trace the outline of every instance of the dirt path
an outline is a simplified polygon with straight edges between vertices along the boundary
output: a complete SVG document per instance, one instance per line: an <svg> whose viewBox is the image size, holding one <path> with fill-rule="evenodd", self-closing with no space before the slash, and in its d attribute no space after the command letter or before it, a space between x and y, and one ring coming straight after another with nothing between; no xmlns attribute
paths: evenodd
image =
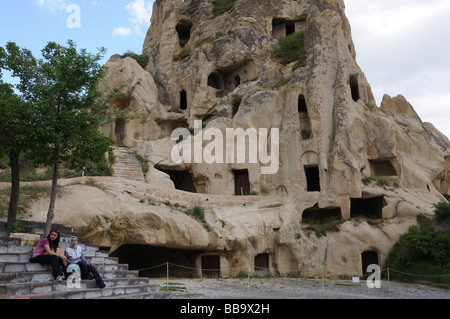
<svg viewBox="0 0 450 319"><path fill-rule="evenodd" d="M355 284L350 280L345 280L336 281L288 278L274 278L270 279L246 278L244 279L177 279L169 280L168 284L166 279L151 279L151 283L160 284L162 289L168 288L172 293L172 299L450 299L450 289L445 289L422 285L382 281L379 289L369 289L364 281Z"/></svg>

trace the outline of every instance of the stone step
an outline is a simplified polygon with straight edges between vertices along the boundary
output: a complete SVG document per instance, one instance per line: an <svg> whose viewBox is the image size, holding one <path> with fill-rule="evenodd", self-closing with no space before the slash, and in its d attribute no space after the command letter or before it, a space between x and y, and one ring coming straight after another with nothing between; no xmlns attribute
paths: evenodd
<svg viewBox="0 0 450 319"><path fill-rule="evenodd" d="M115 161L113 165L114 176L119 177L123 177L135 180L145 181L145 178L143 174L141 164L134 153L125 148L114 148Z"/></svg>
<svg viewBox="0 0 450 319"><path fill-rule="evenodd" d="M7 293L15 298L46 299L90 299L107 297L110 298L115 298L124 297L129 294L145 294L159 292L159 285L153 285L148 283L144 284L130 285L107 286L103 289L97 288L94 281L82 281L81 288L70 288L65 282L53 283L51 284L37 283L17 285L11 285L7 286Z"/></svg>
<svg viewBox="0 0 450 319"><path fill-rule="evenodd" d="M40 271L12 272L0 273L0 284L13 283L36 282L46 282L53 281L54 279L49 265L42 265L42 267L39 267ZM138 277L138 272L128 270L128 264L119 264L114 266L110 265L96 267L100 275L105 279L112 279L129 278Z"/></svg>

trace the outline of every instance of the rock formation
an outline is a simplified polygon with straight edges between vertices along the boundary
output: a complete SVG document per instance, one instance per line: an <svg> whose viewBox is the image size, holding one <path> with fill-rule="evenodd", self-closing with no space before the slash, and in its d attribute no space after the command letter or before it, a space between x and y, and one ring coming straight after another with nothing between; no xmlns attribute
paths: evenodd
<svg viewBox="0 0 450 319"><path fill-rule="evenodd" d="M450 194L450 141L430 124L422 122L413 108L403 96L385 96L377 108L369 83L356 61L356 52L343 0L233 0L228 11L216 12L213 0L155 0L150 27L143 46L143 54L150 58L144 69L134 58L115 55L108 61L105 82L110 86L124 85L125 98L116 101L120 107L129 109L140 117L127 123L119 120L101 129L104 133L135 150L148 161L147 183L121 180L119 187L109 178L100 182L108 191L121 189L138 199L189 206L204 206L210 230L178 211L159 205L153 206L136 202L109 204L107 208L83 208L84 222L77 225L95 244L106 246L119 253L122 245L141 245L164 248L168 258L171 249L188 253L194 265L201 266L202 256L218 256L222 275L233 275L255 269L255 265L266 264L272 273L286 274L294 271L307 276L319 275L324 271L328 276L361 275L366 263L365 252L374 252L381 265L395 241L415 223L417 214L433 214L432 204L444 199L443 194ZM279 150L277 170L272 174L264 174L262 169L271 163L261 161L251 162L251 138L245 144L234 148L234 155L247 154L244 164L237 161L206 163L186 162L174 163L172 153L174 148L183 146L182 151L195 149L195 139L199 137L203 150L217 146L213 153L229 153L217 147L226 144L227 129L263 129L267 140L267 154ZM306 52L305 63L284 63L273 54L281 37L301 31ZM310 230L309 223L316 219L323 220L342 217L345 221L325 233ZM193 138L182 140L172 133L178 128L186 128ZM203 135L208 130L214 134L216 144ZM279 140L270 140L270 134L278 130ZM110 199L111 192L103 191Z"/></svg>

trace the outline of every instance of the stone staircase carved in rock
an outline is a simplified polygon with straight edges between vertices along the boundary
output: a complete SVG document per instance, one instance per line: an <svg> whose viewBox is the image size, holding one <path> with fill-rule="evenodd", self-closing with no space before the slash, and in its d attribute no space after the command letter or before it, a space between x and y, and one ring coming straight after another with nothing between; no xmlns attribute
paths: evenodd
<svg viewBox="0 0 450 319"><path fill-rule="evenodd" d="M70 288L66 281L56 282L53 278L50 265L42 265L29 262L34 246L22 246L21 239L10 237L9 231L2 230L5 223L0 222L0 298L25 299L165 299L170 298L170 293L161 291L159 285L150 284L149 279L138 276L138 271L129 270L127 264L120 264L117 257L109 257L108 253L99 249L99 247L93 246L81 239L79 244L83 247L87 260L93 262L99 271L106 285L103 289L98 288L94 280L81 280L81 288ZM78 234L72 232L71 228L59 225L55 227L61 231L60 247L65 248L69 247L70 236ZM42 229L35 228L36 233L43 235Z"/></svg>
<svg viewBox="0 0 450 319"><path fill-rule="evenodd" d="M141 164L134 153L130 151L126 148L120 147L115 147L114 152L115 160L112 166L114 171L113 176L118 177L122 177L140 181L146 181L143 173Z"/></svg>

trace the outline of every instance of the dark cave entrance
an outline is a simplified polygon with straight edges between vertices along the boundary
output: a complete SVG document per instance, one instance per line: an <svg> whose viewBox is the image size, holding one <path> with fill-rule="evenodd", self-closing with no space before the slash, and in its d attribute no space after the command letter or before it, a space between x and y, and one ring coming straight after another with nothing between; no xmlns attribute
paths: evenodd
<svg viewBox="0 0 450 319"><path fill-rule="evenodd" d="M235 195L242 196L250 195L250 188L249 171L247 170L236 170L234 171L235 185Z"/></svg>
<svg viewBox="0 0 450 319"><path fill-rule="evenodd" d="M379 265L379 257L377 252L375 251L366 251L361 254L362 267L362 271L363 277L367 277L373 273L371 272L367 272L367 268L372 264Z"/></svg>
<svg viewBox="0 0 450 319"><path fill-rule="evenodd" d="M378 197L370 198L367 199L359 198L351 198L351 208L350 213L352 218L355 217L359 217L373 219L382 219L382 210L387 204L387 203L383 196Z"/></svg>
<svg viewBox="0 0 450 319"><path fill-rule="evenodd" d="M358 75L351 75L350 78L350 85L352 98L356 103L360 98L359 86L358 79Z"/></svg>
<svg viewBox="0 0 450 319"><path fill-rule="evenodd" d="M307 183L307 191L310 192L319 192L321 191L320 184L320 177L319 170L318 166L306 166L304 167Z"/></svg>
<svg viewBox="0 0 450 319"><path fill-rule="evenodd" d="M196 188L194 180L190 172L186 171L181 171L162 169L158 167L154 167L170 176L170 178L174 184L176 189L179 190L188 192L193 193L197 193L197 188Z"/></svg>
<svg viewBox="0 0 450 319"><path fill-rule="evenodd" d="M111 257L119 257L119 264L129 264L129 270L139 270L139 276L143 277L158 278L163 278L167 277L167 271L169 270L169 277L190 278L198 278L199 276L196 266L196 261L199 257L201 252L193 250L183 250L145 245L126 244L119 247L116 251L111 254ZM169 269L166 267L169 262Z"/></svg>

